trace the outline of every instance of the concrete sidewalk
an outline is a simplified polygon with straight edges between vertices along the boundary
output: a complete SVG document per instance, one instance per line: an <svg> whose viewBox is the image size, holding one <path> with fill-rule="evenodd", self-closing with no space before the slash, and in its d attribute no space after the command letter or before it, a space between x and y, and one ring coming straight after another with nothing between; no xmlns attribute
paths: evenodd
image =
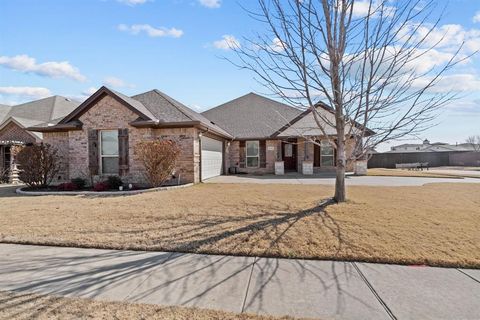
<svg viewBox="0 0 480 320"><path fill-rule="evenodd" d="M331 175L318 175L306 176L296 173L288 173L280 176L272 175L222 175L203 181L206 183L242 183L265 184L294 184L327 185L335 185L335 177ZM347 186L390 186L394 187L399 186L420 186L431 183L480 183L480 179L476 178L441 178L419 177L401 177L379 176L362 176L346 175L346 182Z"/></svg>
<svg viewBox="0 0 480 320"><path fill-rule="evenodd" d="M189 254L104 250L0 244L0 290L28 291L49 294L119 301L127 301L166 305L192 306L229 311L329 319L478 319L480 314L480 270L469 270L342 262L222 256Z"/></svg>

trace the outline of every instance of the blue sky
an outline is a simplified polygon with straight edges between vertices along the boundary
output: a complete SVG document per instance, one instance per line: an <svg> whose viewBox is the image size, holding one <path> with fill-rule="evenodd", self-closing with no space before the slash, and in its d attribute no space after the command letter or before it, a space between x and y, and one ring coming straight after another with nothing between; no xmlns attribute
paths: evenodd
<svg viewBox="0 0 480 320"><path fill-rule="evenodd" d="M256 82L250 72L238 69L220 57L232 55L225 43L262 30L263 26L249 18L240 5L255 9L254 0L81 0L0 0L0 103L13 104L27 101L54 94L83 99L96 88L104 84L129 95L156 88L198 110L204 110L252 91L262 93L267 91ZM426 132L419 138L428 138L432 141L463 142L468 135L480 134L480 60L475 56L457 73L462 76L453 78L465 97L453 105L446 107L438 120L440 124ZM455 26L456 33L467 35L473 43L480 42L480 0L450 0L442 25Z"/></svg>

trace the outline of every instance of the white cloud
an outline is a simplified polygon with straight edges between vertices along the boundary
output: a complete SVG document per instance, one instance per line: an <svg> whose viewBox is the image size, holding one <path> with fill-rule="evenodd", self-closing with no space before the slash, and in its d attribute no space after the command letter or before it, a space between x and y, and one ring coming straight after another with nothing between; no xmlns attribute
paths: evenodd
<svg viewBox="0 0 480 320"><path fill-rule="evenodd" d="M109 76L104 79L103 83L107 86L119 88L123 87L132 88L136 86L133 84L128 83L121 79L113 76Z"/></svg>
<svg viewBox="0 0 480 320"><path fill-rule="evenodd" d="M457 74L452 74L443 76L432 88L427 91L430 93L446 93L451 91L454 92L478 92L480 87L480 79L476 75L467 73L463 74L461 72ZM423 78L416 79L413 84L413 88L422 88L426 86L433 79L430 77L421 77Z"/></svg>
<svg viewBox="0 0 480 320"><path fill-rule="evenodd" d="M223 35L221 40L218 40L213 42L213 46L218 49L227 50L233 49L236 48L240 48L240 44L238 40L232 35Z"/></svg>
<svg viewBox="0 0 480 320"><path fill-rule="evenodd" d="M149 0L116 0L119 2L130 6L134 6L139 4L143 4L147 2Z"/></svg>
<svg viewBox="0 0 480 320"><path fill-rule="evenodd" d="M474 23L480 23L480 11L477 11L472 20L473 20Z"/></svg>
<svg viewBox="0 0 480 320"><path fill-rule="evenodd" d="M77 81L85 81L86 77L80 73L79 69L73 66L67 61L58 62L54 61L46 62L38 64L35 59L27 55L18 55L12 57L4 56L0 56L0 64L10 69L26 73L33 73L42 76L54 78L62 78L60 77L70 78Z"/></svg>
<svg viewBox="0 0 480 320"><path fill-rule="evenodd" d="M99 89L95 87L89 87L89 88L83 91L82 90L82 95L87 97L92 95Z"/></svg>
<svg viewBox="0 0 480 320"><path fill-rule="evenodd" d="M283 41L278 38L274 38L271 45L270 44L270 49L275 52L281 52L285 50L286 46L286 45Z"/></svg>
<svg viewBox="0 0 480 320"><path fill-rule="evenodd" d="M357 18L363 18L367 16L370 8L370 14L372 17L376 17L380 15L380 11L383 9L383 16L388 17L393 15L396 7L386 5L386 0L357 0L352 2L353 6L353 16ZM383 4L383 8L382 7Z"/></svg>
<svg viewBox="0 0 480 320"><path fill-rule="evenodd" d="M198 0L201 5L208 8L219 8L221 5L221 0Z"/></svg>
<svg viewBox="0 0 480 320"><path fill-rule="evenodd" d="M51 91L49 89L42 87L19 87L9 86L7 87L0 87L0 94L3 95L11 95L21 97L25 97L34 98L38 99L47 97L52 95Z"/></svg>
<svg viewBox="0 0 480 320"><path fill-rule="evenodd" d="M432 29L432 25L426 24L420 27L414 24L410 24L401 28L399 35L399 39L407 39L416 28L418 28L411 41L416 42L420 41L426 37L422 44L425 47L430 47L435 46L435 48L452 52L457 51L464 41L463 52L469 54L474 52L480 49L480 29L465 29L462 25L456 24L446 24Z"/></svg>
<svg viewBox="0 0 480 320"><path fill-rule="evenodd" d="M148 36L153 37L170 37L177 38L181 37L184 33L182 30L174 28L169 28L161 27L155 28L148 24L135 24L130 26L123 24L121 24L117 27L119 31L128 32L131 34L136 35L144 31Z"/></svg>

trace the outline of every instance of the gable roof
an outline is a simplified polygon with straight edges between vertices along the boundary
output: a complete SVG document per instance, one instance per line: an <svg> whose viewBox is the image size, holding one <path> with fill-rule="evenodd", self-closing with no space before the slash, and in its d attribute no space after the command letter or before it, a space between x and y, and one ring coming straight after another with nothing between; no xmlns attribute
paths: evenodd
<svg viewBox="0 0 480 320"><path fill-rule="evenodd" d="M162 92L156 89L132 96L132 99L138 100L152 112L156 118L156 119L163 123L200 122L198 123L224 136L231 137L231 135L212 121Z"/></svg>
<svg viewBox="0 0 480 320"><path fill-rule="evenodd" d="M81 115L91 108L94 104L107 95L112 97L124 106L139 116L136 120L130 123L130 125L139 127L192 126L201 126L220 135L231 138L230 134L209 120L182 104L176 100L157 90L152 90L144 93L129 97L121 93L103 86L71 112L62 119L58 121L50 121L28 128L33 131L54 131L76 129L81 128L82 123L78 120Z"/></svg>
<svg viewBox="0 0 480 320"><path fill-rule="evenodd" d="M72 120L76 120L92 106L96 102L108 95L111 96L123 105L135 113L138 114L141 119L146 120L154 118L153 114L141 103L131 98L116 91L110 89L104 86L103 86L82 103L74 110L59 122L59 124L66 124L72 121Z"/></svg>
<svg viewBox="0 0 480 320"><path fill-rule="evenodd" d="M307 109L290 122L286 124L274 134L271 137L279 137L302 136L300 135L309 136L321 136L325 134L330 135L335 135L337 134L335 126L335 111L332 107L320 101L315 104L316 112L321 115L322 119L326 119L324 124L323 131L319 128L311 109ZM358 133L365 127L357 122L353 120L353 129L348 123L346 129L347 131L351 129L353 133ZM365 128L365 136L370 136L376 133L369 128Z"/></svg>
<svg viewBox="0 0 480 320"><path fill-rule="evenodd" d="M201 114L223 128L237 139L256 138L264 138L269 137L286 124L302 113L300 110L287 105L254 93L250 93L208 110Z"/></svg>
<svg viewBox="0 0 480 320"><path fill-rule="evenodd" d="M13 122L17 125L23 128L26 128L46 122L48 122L56 118L61 118L68 114L80 104L77 102L61 96L52 96L45 98L13 106L6 106L0 105L0 128L4 128L8 123ZM41 140L42 136L40 133L34 133L28 132Z"/></svg>

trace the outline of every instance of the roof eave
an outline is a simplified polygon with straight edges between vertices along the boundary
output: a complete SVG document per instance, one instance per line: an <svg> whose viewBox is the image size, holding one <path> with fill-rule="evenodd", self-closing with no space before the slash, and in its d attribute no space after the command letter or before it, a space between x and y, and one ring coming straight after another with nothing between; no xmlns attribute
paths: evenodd
<svg viewBox="0 0 480 320"><path fill-rule="evenodd" d="M150 120L137 120L130 122L129 125L139 128L164 128L185 127L193 127L198 125L201 123L198 121L191 121L173 122L169 122Z"/></svg>

